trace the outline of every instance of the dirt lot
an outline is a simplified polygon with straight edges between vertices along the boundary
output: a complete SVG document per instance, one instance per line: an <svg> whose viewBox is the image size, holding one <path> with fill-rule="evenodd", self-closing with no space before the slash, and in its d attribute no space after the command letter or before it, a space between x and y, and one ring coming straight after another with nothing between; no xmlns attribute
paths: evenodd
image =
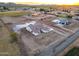
<svg viewBox="0 0 79 59"><path fill-rule="evenodd" d="M0 27L1 25L0 30L0 55L4 55L2 56L6 55L10 55L8 56L13 55L20 55L19 49L17 44L15 43L13 43L9 42L13 39L11 39L9 31L8 31L4 25L0 22Z"/></svg>

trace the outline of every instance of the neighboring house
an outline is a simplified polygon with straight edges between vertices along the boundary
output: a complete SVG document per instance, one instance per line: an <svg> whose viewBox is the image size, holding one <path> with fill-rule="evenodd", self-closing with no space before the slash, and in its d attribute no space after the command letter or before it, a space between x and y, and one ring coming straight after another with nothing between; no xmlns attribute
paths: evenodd
<svg viewBox="0 0 79 59"><path fill-rule="evenodd" d="M71 11L71 14L77 16L79 16L79 11Z"/></svg>
<svg viewBox="0 0 79 59"><path fill-rule="evenodd" d="M62 18L60 19L56 19L51 21L58 25L62 26L67 25L71 24L70 23L67 19Z"/></svg>
<svg viewBox="0 0 79 59"><path fill-rule="evenodd" d="M79 16L74 16L76 17L72 17L72 19L79 21Z"/></svg>
<svg viewBox="0 0 79 59"><path fill-rule="evenodd" d="M32 11L34 9L30 8L25 8L27 7L23 8L16 8L17 11L22 11L25 10L23 11L28 10Z"/></svg>

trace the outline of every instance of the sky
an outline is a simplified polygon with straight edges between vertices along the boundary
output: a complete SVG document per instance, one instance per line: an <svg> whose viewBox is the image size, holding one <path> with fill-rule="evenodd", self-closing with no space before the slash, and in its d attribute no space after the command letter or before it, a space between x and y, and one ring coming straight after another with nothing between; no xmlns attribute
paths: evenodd
<svg viewBox="0 0 79 59"><path fill-rule="evenodd" d="M79 0L1 0L0 2L15 2L23 4L60 4L58 5L66 4L70 5L77 4L79 5Z"/></svg>

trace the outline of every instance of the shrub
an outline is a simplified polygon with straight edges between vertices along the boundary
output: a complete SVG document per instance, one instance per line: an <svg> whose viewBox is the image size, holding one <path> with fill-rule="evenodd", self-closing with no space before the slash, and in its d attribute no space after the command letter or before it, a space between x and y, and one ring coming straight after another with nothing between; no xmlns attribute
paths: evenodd
<svg viewBox="0 0 79 59"><path fill-rule="evenodd" d="M10 36L12 39L11 38L11 43L17 42L17 34L14 32L13 31L10 35Z"/></svg>
<svg viewBox="0 0 79 59"><path fill-rule="evenodd" d="M79 56L79 48L77 47L75 47L73 48L64 55L66 56Z"/></svg>
<svg viewBox="0 0 79 59"><path fill-rule="evenodd" d="M72 18L74 16L70 15L67 15L67 18Z"/></svg>

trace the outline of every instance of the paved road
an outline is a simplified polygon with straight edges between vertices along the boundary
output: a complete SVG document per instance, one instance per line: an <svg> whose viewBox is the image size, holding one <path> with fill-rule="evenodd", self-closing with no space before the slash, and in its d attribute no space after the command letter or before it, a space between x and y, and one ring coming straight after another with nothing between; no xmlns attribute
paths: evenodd
<svg viewBox="0 0 79 59"><path fill-rule="evenodd" d="M76 41L77 38L79 38L79 31L76 32L62 41L60 43L59 41L54 44L49 45L46 49L42 51L39 55L49 56L54 55L58 55L56 54L60 53L71 44Z"/></svg>

